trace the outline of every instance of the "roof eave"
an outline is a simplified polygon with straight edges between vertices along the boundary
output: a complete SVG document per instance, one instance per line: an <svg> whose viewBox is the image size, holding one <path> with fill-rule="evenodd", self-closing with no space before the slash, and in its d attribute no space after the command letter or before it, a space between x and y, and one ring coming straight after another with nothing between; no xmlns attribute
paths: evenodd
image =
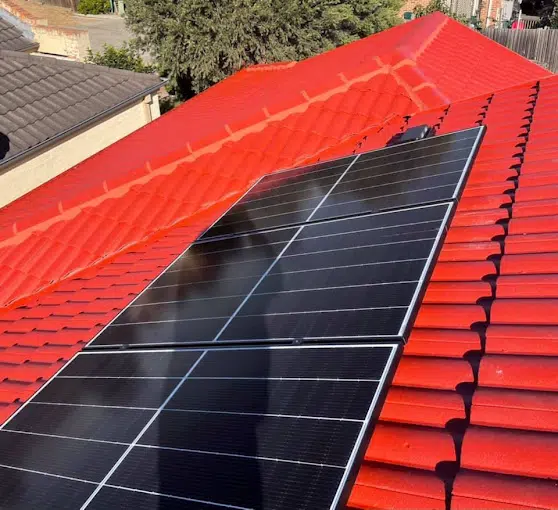
<svg viewBox="0 0 558 510"><path fill-rule="evenodd" d="M67 129L46 140L23 151L1 162L0 163L0 171L4 170L8 167L28 158L35 153L41 151L50 147L69 137L73 134L105 119L123 110L135 102L142 97L155 92L168 83L170 79L164 78L158 83L146 88L123 101Z"/></svg>
<svg viewBox="0 0 558 510"><path fill-rule="evenodd" d="M39 50L40 44L38 43L30 40L28 45L21 48L20 49L19 51L28 52L32 52L37 51Z"/></svg>

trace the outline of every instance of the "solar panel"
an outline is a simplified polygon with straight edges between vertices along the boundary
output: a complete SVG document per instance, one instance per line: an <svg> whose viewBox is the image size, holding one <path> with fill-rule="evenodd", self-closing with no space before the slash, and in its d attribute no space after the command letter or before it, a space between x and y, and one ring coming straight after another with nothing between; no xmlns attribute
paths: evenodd
<svg viewBox="0 0 558 510"><path fill-rule="evenodd" d="M434 205L308 224L298 227L249 234L232 238L196 243L163 274L89 345L93 346L179 344L318 339L334 340L340 337L391 339L404 339L414 317L427 278L453 207L451 203Z"/></svg>
<svg viewBox="0 0 558 510"><path fill-rule="evenodd" d="M8 507L74 509L211 509L318 510L343 508L400 350L414 320L426 283L485 128L477 128L266 176L170 266L52 380L0 428L0 482Z"/></svg>
<svg viewBox="0 0 558 510"><path fill-rule="evenodd" d="M351 157L277 173L265 176L210 229L203 235L202 239L222 236L233 235L254 230L267 229L306 222L327 194L349 167L356 160L356 156Z"/></svg>
<svg viewBox="0 0 558 510"><path fill-rule="evenodd" d="M276 173L264 177L214 225L201 238L206 239L252 231L303 223L311 220L328 219L342 216L382 211L441 201L456 200L459 196L465 179L484 133L484 126L385 148L343 159Z"/></svg>
<svg viewBox="0 0 558 510"><path fill-rule="evenodd" d="M179 508L183 509L240 508L322 510L343 505L360 459L398 351L398 344L322 345L205 349L106 351L80 353L0 430L0 483L8 499L2 501L25 509L44 508L45 496L49 508L113 509L118 508Z"/></svg>

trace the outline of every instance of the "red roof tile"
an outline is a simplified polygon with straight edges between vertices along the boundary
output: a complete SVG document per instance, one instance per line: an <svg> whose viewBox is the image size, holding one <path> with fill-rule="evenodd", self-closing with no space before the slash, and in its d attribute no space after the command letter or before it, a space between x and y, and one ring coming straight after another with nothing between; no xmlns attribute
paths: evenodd
<svg viewBox="0 0 558 510"><path fill-rule="evenodd" d="M481 361L479 372L479 385L490 387L548 391L558 391L558 379L556 375L558 367L558 359L554 357L546 357L502 355L492 355L486 354Z"/></svg>
<svg viewBox="0 0 558 510"><path fill-rule="evenodd" d="M474 472L463 472L458 475L454 484L452 506L454 510L467 510L480 507L491 510L516 510L528 508L550 509L555 507L558 496L558 484L552 480L541 480Z"/></svg>
<svg viewBox="0 0 558 510"><path fill-rule="evenodd" d="M355 486L350 498L349 506L354 508L369 509L404 508L411 508L419 510L445 510L445 491L443 483L431 472L416 470L398 470L391 467L365 466L359 473Z"/></svg>
<svg viewBox="0 0 558 510"><path fill-rule="evenodd" d="M486 388L478 388L474 395L471 413L471 423L477 425L525 430L535 430L551 432L558 432L558 394L550 392L529 391Z"/></svg>
<svg viewBox="0 0 558 510"><path fill-rule="evenodd" d="M465 419L465 410L462 398L455 391L426 391L419 389L411 389L394 386L389 390L382 411L382 420L397 423L402 423L443 428L452 420L459 419Z"/></svg>
<svg viewBox="0 0 558 510"><path fill-rule="evenodd" d="M369 462L378 462L434 471L439 462L448 461L455 461L455 448L452 438L446 431L436 428L414 427L390 423L379 423L375 428L373 436L365 455L365 460Z"/></svg>
<svg viewBox="0 0 558 510"><path fill-rule="evenodd" d="M550 433L501 429L482 427L469 427L464 437L461 462L462 467L475 470L540 478L558 478L558 469L555 460L558 453L558 436Z"/></svg>
<svg viewBox="0 0 558 510"><path fill-rule="evenodd" d="M497 354L502 353L510 354L543 355L558 356L558 326L553 326L549 327L545 326L520 326L498 325L491 325L487 328L486 335L486 352Z"/></svg>
<svg viewBox="0 0 558 510"><path fill-rule="evenodd" d="M0 381L0 421L6 418L86 342L90 340L259 176L282 168L381 147L407 125L431 124L442 134L484 123L488 129L452 224L350 498L351 508L553 508L556 500L556 433L558 349L558 309L554 275L558 273L558 224L554 219L558 168L555 163L558 122L553 112L558 101L558 80L543 69L446 17L437 13L300 63L273 64L246 69L1 210L0 220L0 316L0 362L4 379Z"/></svg>

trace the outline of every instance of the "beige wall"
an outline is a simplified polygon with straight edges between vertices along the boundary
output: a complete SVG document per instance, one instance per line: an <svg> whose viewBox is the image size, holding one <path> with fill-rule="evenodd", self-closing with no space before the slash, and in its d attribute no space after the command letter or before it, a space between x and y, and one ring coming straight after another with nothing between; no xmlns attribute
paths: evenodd
<svg viewBox="0 0 558 510"><path fill-rule="evenodd" d="M41 153L36 153L28 159L17 163L6 169L0 169L0 208L65 171L82 161L143 126L159 116L159 107L158 96L154 94L139 101L125 110L69 138L62 141L57 145L48 147Z"/></svg>
<svg viewBox="0 0 558 510"><path fill-rule="evenodd" d="M54 26L50 26L47 19L38 17L31 11L9 0L0 0L0 7L6 11L17 20L15 25L19 26L23 25L33 33L35 41L39 43L39 51L43 53L68 57L74 60L84 60L87 55L87 50L90 46L89 31L75 28L66 28Z"/></svg>
<svg viewBox="0 0 558 510"><path fill-rule="evenodd" d="M33 25L32 29L35 37L35 41L39 43L39 52L56 55L65 56L75 60L84 60L87 56L87 51L90 46L90 41L89 34L86 30L72 29L67 29L47 26Z"/></svg>

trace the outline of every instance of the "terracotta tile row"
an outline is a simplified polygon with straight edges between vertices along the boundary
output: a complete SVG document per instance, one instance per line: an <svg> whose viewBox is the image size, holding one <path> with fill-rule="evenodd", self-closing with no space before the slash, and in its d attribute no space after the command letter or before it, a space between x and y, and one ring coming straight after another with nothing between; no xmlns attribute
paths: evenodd
<svg viewBox="0 0 558 510"><path fill-rule="evenodd" d="M551 377L557 367L553 361L546 363L544 358L491 354L515 332L508 330L513 321L550 321L554 312L552 300L538 298L533 304L523 299L501 299L506 293L521 294L522 285L504 274L514 262L502 257L513 215L517 181L520 174L528 114L536 98L536 88L530 83L523 88L487 98L487 104L473 102L450 108L440 130L460 129L479 122L486 123L488 130L439 259L387 399L350 501L354 508L446 508L446 502L453 508L505 508L500 501L492 503L493 491L484 487L492 484L494 473L508 473L531 477L552 476L554 468L549 465L555 441L553 437L533 435L533 427L547 419L547 424L540 431L552 429L554 383ZM521 460L526 451L535 454L540 445L549 444L549 453L529 461ZM410 479L437 490L406 490ZM552 295L552 280L539 279L544 293ZM467 483L476 476L486 490L473 491L475 485ZM528 396L516 400L518 388ZM545 415L531 418L537 409ZM513 422L517 431L508 430ZM391 483L384 482L387 472Z"/></svg>

